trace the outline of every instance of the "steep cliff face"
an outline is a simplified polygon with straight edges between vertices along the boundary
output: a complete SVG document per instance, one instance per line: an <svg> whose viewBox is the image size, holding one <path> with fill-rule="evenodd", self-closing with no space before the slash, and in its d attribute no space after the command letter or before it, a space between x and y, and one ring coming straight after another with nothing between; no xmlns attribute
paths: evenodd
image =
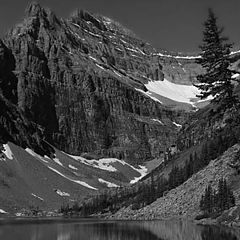
<svg viewBox="0 0 240 240"><path fill-rule="evenodd" d="M78 11L68 20L60 20L50 11L44 9L37 4L32 4L28 9L24 22L16 26L4 39L6 51L4 58L10 68L5 82L9 88L4 88L12 103L16 103L27 118L43 127L45 139L62 150L74 154L80 154L84 152L90 152L100 155L115 157L128 160L133 163L140 163L158 156L170 144L174 141L177 128L174 122L182 121L185 114L168 109L141 92L146 91L145 83L151 80L159 80L163 79L162 67L157 57L151 54L152 47L147 45L116 23L100 16L95 16L85 11Z"/></svg>
<svg viewBox="0 0 240 240"><path fill-rule="evenodd" d="M196 76L202 73L202 69L200 65L195 62L197 60L193 57L181 57L177 58L173 56L169 57L163 56L159 56L159 60L163 66L163 71L165 78L171 81L172 82L186 85L190 85L194 83L196 83Z"/></svg>
<svg viewBox="0 0 240 240"><path fill-rule="evenodd" d="M8 141L14 142L22 147L30 147L36 151L41 154L50 154L52 151L51 147L47 146L43 141L44 137L43 129L38 125L30 121L24 114L16 105L18 97L17 92L17 88L18 80L13 71L15 68L15 60L10 50L6 47L2 41L0 41L0 144L5 143Z"/></svg>

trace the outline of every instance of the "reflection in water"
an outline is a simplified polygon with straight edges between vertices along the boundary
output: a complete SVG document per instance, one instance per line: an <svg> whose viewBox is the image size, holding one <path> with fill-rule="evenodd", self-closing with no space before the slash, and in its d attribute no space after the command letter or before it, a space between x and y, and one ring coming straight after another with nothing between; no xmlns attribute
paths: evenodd
<svg viewBox="0 0 240 240"><path fill-rule="evenodd" d="M207 226L201 231L202 240L238 240L238 238L234 234L229 231L223 231L222 229L218 228L214 228Z"/></svg>
<svg viewBox="0 0 240 240"><path fill-rule="evenodd" d="M82 220L78 222L66 223L48 223L28 224L30 223L18 224L0 225L0 239L9 240L170 240L239 240L239 231L227 228L208 226L200 226L184 221L110 221L106 222L102 221L84 221Z"/></svg>

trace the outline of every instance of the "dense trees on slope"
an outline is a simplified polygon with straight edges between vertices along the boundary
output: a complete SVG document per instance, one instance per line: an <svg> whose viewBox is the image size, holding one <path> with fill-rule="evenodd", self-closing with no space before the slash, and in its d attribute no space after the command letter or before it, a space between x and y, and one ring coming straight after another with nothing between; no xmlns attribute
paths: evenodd
<svg viewBox="0 0 240 240"><path fill-rule="evenodd" d="M220 103L220 106L224 109L231 107L237 102L237 99L233 92L234 86L232 83L232 77L233 73L230 69L230 51L232 44L228 43L227 38L222 36L223 29L218 27L216 18L212 10L210 8L208 18L204 23L203 42L200 48L202 51L201 58L197 59L197 63L201 64L201 65L205 71L203 74L196 76L199 82L196 86L201 90L200 97L204 99L210 96L214 97L213 98L212 102Z"/></svg>
<svg viewBox="0 0 240 240"><path fill-rule="evenodd" d="M214 190L209 184L205 190L205 192L202 196L200 203L200 208L205 214L209 214L221 212L230 208L235 205L235 198L232 191L227 184L226 179L220 179L218 185L218 191Z"/></svg>

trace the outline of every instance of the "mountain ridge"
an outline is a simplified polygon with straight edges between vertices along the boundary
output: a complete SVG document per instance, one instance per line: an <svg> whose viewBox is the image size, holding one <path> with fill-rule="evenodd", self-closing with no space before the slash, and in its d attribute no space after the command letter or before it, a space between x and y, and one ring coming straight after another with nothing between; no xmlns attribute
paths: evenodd
<svg viewBox="0 0 240 240"><path fill-rule="evenodd" d="M195 128L188 130L184 123L198 108L198 104L205 104L195 97L197 90L193 85L196 81L196 75L203 71L192 56L170 56L167 52L159 53L151 46L137 37L123 26L107 18L79 9L67 19L59 19L52 11L43 9L39 4L33 3L28 7L25 19L11 30L0 43L0 103L6 110L0 118L0 139L2 146L1 164L6 171L0 172L2 179L1 187L6 192L6 196L13 195L11 208L21 209L16 200L19 195L15 185L16 179L21 178L26 196L20 194L22 206L27 207L33 198L39 202L41 198L46 200L45 207L50 207L49 202L54 201L51 206L56 208L61 203L79 201L90 194L97 194L96 189L101 190L107 189L111 186L124 186L139 180L152 169L145 167L154 160L154 168L162 163L166 151L176 144L178 132L187 137L186 141L191 141L194 136ZM41 180L45 183L44 173L50 178L47 192L36 192ZM41 168L42 174L37 181L33 180L34 172ZM239 69L239 57L237 51L234 55L235 68ZM16 155L8 155L11 148L15 149ZM13 164L16 159L19 163L21 171ZM32 165L28 175L26 170L28 164ZM78 184L82 190L77 192ZM4 196L0 202L4 205ZM107 171L106 168L117 171ZM11 177L5 175L9 172ZM25 172L26 176L21 175Z"/></svg>

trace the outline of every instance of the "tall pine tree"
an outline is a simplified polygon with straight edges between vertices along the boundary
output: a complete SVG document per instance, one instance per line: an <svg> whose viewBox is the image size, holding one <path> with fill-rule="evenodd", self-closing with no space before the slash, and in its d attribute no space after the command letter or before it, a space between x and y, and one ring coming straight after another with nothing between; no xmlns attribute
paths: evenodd
<svg viewBox="0 0 240 240"><path fill-rule="evenodd" d="M222 36L223 29L218 27L217 23L217 19L211 9L209 9L209 14L207 19L204 24L205 28L203 32L203 42L200 48L202 50L201 57L196 60L202 66L205 71L205 73L197 76L198 84L195 85L200 89L200 93L199 97L202 99L206 99L207 97L211 96L214 98L210 101L214 102L219 103L222 108L232 107L237 102L237 98L233 93L234 86L232 83L232 77L233 73L230 69L230 51L232 44L228 43L228 38Z"/></svg>

